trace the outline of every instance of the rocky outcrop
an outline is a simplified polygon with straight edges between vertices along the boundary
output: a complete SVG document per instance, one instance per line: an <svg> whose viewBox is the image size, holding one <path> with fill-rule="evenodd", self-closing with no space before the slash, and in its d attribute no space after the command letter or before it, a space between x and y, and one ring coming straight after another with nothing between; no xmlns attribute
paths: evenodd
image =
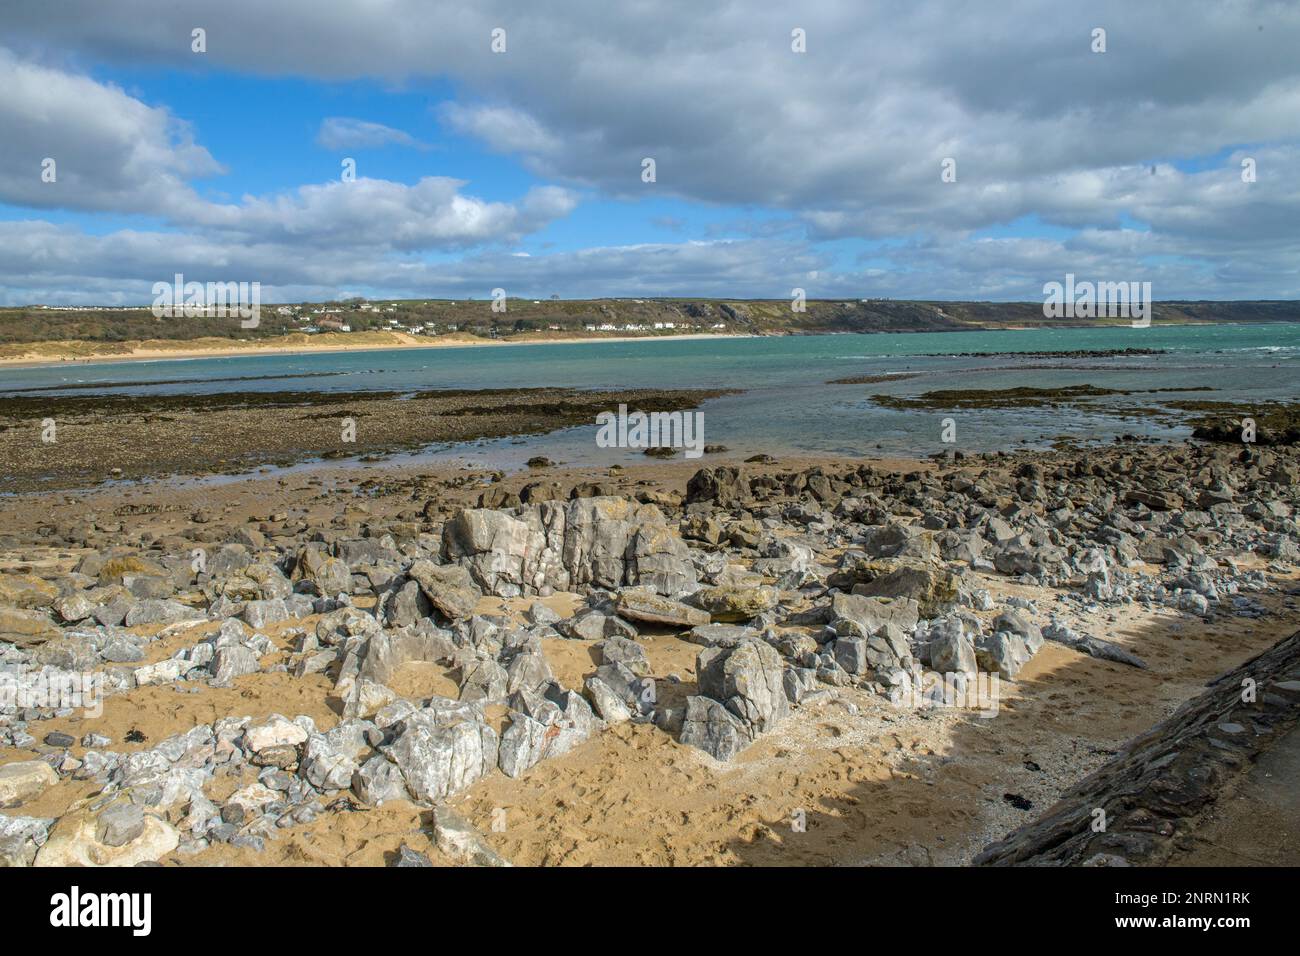
<svg viewBox="0 0 1300 956"><path fill-rule="evenodd" d="M658 508L614 497L590 497L562 503L549 501L522 507L512 512L472 509L459 512L444 525L442 553L445 561L464 566L484 592L506 597L594 587L608 589L644 586L668 598L692 593L699 584L685 543L667 524Z"/></svg>
<svg viewBox="0 0 1300 956"><path fill-rule="evenodd" d="M1179 841L1193 831L1209 810L1229 797L1254 760L1300 720L1300 636L1299 632L1215 680L1207 691L1182 705L1169 719L1129 742L1117 756L1076 785L1042 817L986 848L974 861L977 865L1158 865L1170 859Z"/></svg>

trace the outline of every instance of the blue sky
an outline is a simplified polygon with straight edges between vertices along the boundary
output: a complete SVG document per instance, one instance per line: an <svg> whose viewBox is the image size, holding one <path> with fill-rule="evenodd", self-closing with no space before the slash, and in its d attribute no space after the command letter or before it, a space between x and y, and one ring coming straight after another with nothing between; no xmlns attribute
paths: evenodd
<svg viewBox="0 0 1300 956"><path fill-rule="evenodd" d="M68 0L60 17L35 0L12 0L0 60L0 303L147 303L152 283L179 271L198 280L260 281L269 301L345 295L481 297L497 286L521 296L685 295L786 298L796 286L812 297L1040 299L1042 285L1066 274L1151 281L1157 298L1300 298L1300 8L1269 2L1054 3L1012 0L993 9L923 1L889 11L824 0L793 13L736 3L705 10L685 1L621 9L582 0L551 10L507 0L491 10L412 0L353 3L208 4L137 0L134 20L91 0ZM657 182L641 181L643 158L655 159ZM191 30L202 23L208 48L191 49ZM356 160L356 182L341 180L342 159ZM505 28L508 49L494 53L490 34ZM46 160L56 160L57 181L40 179ZM791 47L792 29L808 37L805 52ZM954 183L939 175L946 160L956 163ZM1094 50L1096 28L1106 29L1107 49Z"/></svg>

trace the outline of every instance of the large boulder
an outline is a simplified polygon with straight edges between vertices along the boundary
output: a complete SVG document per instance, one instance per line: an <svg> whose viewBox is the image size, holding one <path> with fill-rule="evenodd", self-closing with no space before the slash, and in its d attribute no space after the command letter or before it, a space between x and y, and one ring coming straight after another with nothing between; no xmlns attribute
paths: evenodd
<svg viewBox="0 0 1300 956"><path fill-rule="evenodd" d="M730 760L751 743L753 738L746 725L717 700L702 696L691 696L686 699L685 715L679 739L684 744L695 747L722 761Z"/></svg>
<svg viewBox="0 0 1300 956"><path fill-rule="evenodd" d="M594 497L570 501L566 507L562 560L574 586L589 585L610 589L647 583L658 593L675 597L694 589L696 578L685 543L666 523L658 508L615 497Z"/></svg>
<svg viewBox="0 0 1300 956"><path fill-rule="evenodd" d="M59 593L58 588L46 581L31 574L5 573L0 576L0 604L25 609L34 609L48 607L54 603Z"/></svg>
<svg viewBox="0 0 1300 956"><path fill-rule="evenodd" d="M644 585L665 596L677 597L694 592L699 582L685 542L668 526L658 508L617 497L599 496L562 502L546 501L524 506L510 512L472 508L460 511L444 524L442 546L443 561L464 567L484 592L506 597L591 587L613 590Z"/></svg>
<svg viewBox="0 0 1300 956"><path fill-rule="evenodd" d="M1035 655L1042 646L1044 639L1043 631L1025 616L1020 610L1012 609L1001 612L995 619L992 628L996 632L1006 632L1021 637L1030 656Z"/></svg>
<svg viewBox="0 0 1300 956"><path fill-rule="evenodd" d="M760 639L742 643L731 649L714 647L701 651L697 658L698 685L701 693L719 700L749 728L753 737L765 732L789 713L789 704L784 691L783 678L784 662L775 648Z"/></svg>
<svg viewBox="0 0 1300 956"><path fill-rule="evenodd" d="M590 737L602 724L586 699L571 691L564 690L557 684L551 684L545 697L525 693L520 695L522 710L511 711L511 725L503 733L500 746L500 769L509 776L516 777L540 761L566 753Z"/></svg>
<svg viewBox="0 0 1300 956"><path fill-rule="evenodd" d="M407 580L383 593L376 612L381 612L384 621L390 626L399 628L416 624L433 613L433 605L415 580Z"/></svg>
<svg viewBox="0 0 1300 956"><path fill-rule="evenodd" d="M1013 680L1024 665L1033 657L1023 639L1018 635L1004 631L998 631L978 638L975 645L975 658L980 669L987 672L997 672L1003 679Z"/></svg>
<svg viewBox="0 0 1300 956"><path fill-rule="evenodd" d="M714 504L722 508L730 508L747 503L753 498L749 481L742 476L738 468L730 466L700 469L687 483L686 500L687 504L700 503Z"/></svg>
<svg viewBox="0 0 1300 956"><path fill-rule="evenodd" d="M343 593L350 593L352 586L352 571L348 564L337 558L330 558L323 562L314 578L314 582L322 596L336 596Z"/></svg>
<svg viewBox="0 0 1300 956"><path fill-rule="evenodd" d="M539 523L536 527L503 511L484 509L466 509L458 512L443 525L442 554L445 561L464 566L484 592L506 597L518 596L524 593L536 593L547 581L537 582L534 577L540 553L546 546L546 533Z"/></svg>
<svg viewBox="0 0 1300 956"><path fill-rule="evenodd" d="M1048 545L1036 545L1013 542L994 552L992 560L995 568L1005 574L1015 576L1025 575L1038 579L1063 573L1066 555L1060 548Z"/></svg>
<svg viewBox="0 0 1300 956"><path fill-rule="evenodd" d="M916 562L900 562L882 567L879 575L866 583L855 585L852 593L870 597L907 598L917 602L919 614L927 618L937 617L949 609L957 601L957 577L945 569Z"/></svg>
<svg viewBox="0 0 1300 956"><path fill-rule="evenodd" d="M483 701L492 703L503 702L509 694L509 673L496 659L484 657L467 662L462 668L459 696L459 700L463 702Z"/></svg>
<svg viewBox="0 0 1300 956"><path fill-rule="evenodd" d="M0 607L0 641L10 642L20 647L30 647L42 644L59 637L61 632L45 615L39 612L6 607Z"/></svg>
<svg viewBox="0 0 1300 956"><path fill-rule="evenodd" d="M632 710L626 702L598 676L593 675L584 680L584 691L596 715L610 725L632 719Z"/></svg>
<svg viewBox="0 0 1300 956"><path fill-rule="evenodd" d="M945 674L974 674L977 670L974 638L968 632L962 620L954 615L937 622L931 629L926 647L930 666L934 671Z"/></svg>
<svg viewBox="0 0 1300 956"><path fill-rule="evenodd" d="M919 606L916 601L909 598L893 598L852 594L835 594L832 599L830 613L833 619L847 619L855 623L864 635L876 633L883 625L892 624L906 632L911 632L919 620Z"/></svg>
<svg viewBox="0 0 1300 956"><path fill-rule="evenodd" d="M408 576L417 582L421 590L433 606L446 618L453 621L471 617L482 595L469 570L459 565L436 565L426 560L416 560L408 571Z"/></svg>
<svg viewBox="0 0 1300 956"><path fill-rule="evenodd" d="M910 558L927 560L935 556L935 546L932 533L914 526L891 523L868 529L863 546L865 550L872 558Z"/></svg>
<svg viewBox="0 0 1300 956"><path fill-rule="evenodd" d="M499 744L496 732L484 721L481 710L467 705L447 703L417 711L398 723L396 739L386 749L387 754L400 770L408 791L418 802L435 803L466 788L497 766Z"/></svg>
<svg viewBox="0 0 1300 956"><path fill-rule="evenodd" d="M768 586L724 585L699 589L691 599L710 615L712 621L722 623L738 623L745 622L775 607L778 601L777 590Z"/></svg>

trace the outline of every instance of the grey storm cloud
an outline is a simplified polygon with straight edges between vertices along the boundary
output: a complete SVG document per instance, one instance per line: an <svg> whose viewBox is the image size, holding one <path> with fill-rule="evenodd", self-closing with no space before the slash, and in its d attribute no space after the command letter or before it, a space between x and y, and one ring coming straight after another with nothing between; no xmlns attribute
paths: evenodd
<svg viewBox="0 0 1300 956"><path fill-rule="evenodd" d="M516 158L548 185L511 204L477 203L446 181L369 185L381 214L354 270L400 276L406 270L459 282L455 267L407 262L401 255L420 248L465 249L526 234L571 211L581 190L616 200L645 197L641 160L656 159L654 194L711 206L762 208L786 218L797 233L682 246L679 256L637 245L590 250L602 268L627 268L618 294L697 292L756 294L812 270L828 293L1026 297L1071 265L1158 273L1168 295L1294 296L1300 197L1300 4L1268 0L1120 0L888 4L821 0L785 10L758 4L703 5L687 0L628 6L581 0L549 8L518 0L477 7L435 0L344 2L232 0L203 10L171 0L136 0L130 17L96 0L65 0L54 17L42 0L8 0L3 70L48 70L64 78L54 85L82 89L118 178L84 186L83 209L138 209L190 224L215 243L221 233L255 235L286 249L347 244L349 231L368 222L342 193L321 185L221 208L195 199L189 182L220 170L179 119L64 67L32 64L100 62L393 83L436 77L452 79L456 98L432 106L443 127ZM535 293L585 294L584 276L566 272L583 252L514 257L476 249L462 261L467 275L484 265L536 278ZM818 244L843 239L890 239L889 270L835 268ZM404 133L361 120L341 120L320 132L322 143L403 143ZM12 146L0 146L0 199L39 210L47 200L31 182L13 182ZM1073 238L988 239L979 232L1030 220ZM0 95L0 125L33 124L10 89ZM190 52L190 30L207 30L207 53ZM506 30L506 53L491 52L494 28ZM807 53L790 49L794 28L806 31ZM120 169L142 170L156 185L146 189ZM1240 179L1243 159L1257 162L1257 181ZM1106 30L1106 53L1091 50L1097 28ZM956 183L939 178L946 159L955 161ZM723 270L714 276L698 264L712 258Z"/></svg>

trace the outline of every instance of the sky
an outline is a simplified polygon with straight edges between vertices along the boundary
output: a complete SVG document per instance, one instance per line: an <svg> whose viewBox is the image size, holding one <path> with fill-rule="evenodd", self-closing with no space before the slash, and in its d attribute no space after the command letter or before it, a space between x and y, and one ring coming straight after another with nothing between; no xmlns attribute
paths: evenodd
<svg viewBox="0 0 1300 956"><path fill-rule="evenodd" d="M571 1L311 0L114 0L4 0L0 31L0 304L149 305L157 281L261 282L263 303L341 298L488 298L497 287L516 297L692 296L738 298L875 298L1039 300L1048 281L1151 281L1154 299L1300 299L1300 2L1265 0L997 0L812 0L796 5L685 0Z"/></svg>

